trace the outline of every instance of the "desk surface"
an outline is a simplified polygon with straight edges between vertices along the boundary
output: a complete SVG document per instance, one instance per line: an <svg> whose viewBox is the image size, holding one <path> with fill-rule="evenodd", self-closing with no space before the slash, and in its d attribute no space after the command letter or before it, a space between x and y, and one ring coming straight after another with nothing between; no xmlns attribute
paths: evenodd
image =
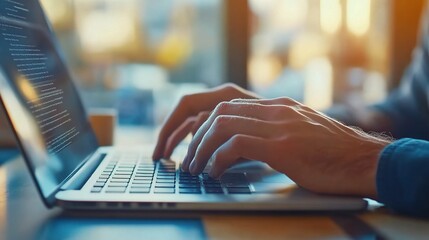
<svg viewBox="0 0 429 240"><path fill-rule="evenodd" d="M390 214L385 208L374 207L365 212L352 214L326 213L287 213L271 214L245 213L189 213L156 215L140 213L123 215L119 216L107 213L100 213L95 215L91 213L69 213L56 209L47 210L42 203L22 159L18 157L0 167L0 239L101 239L105 240L116 239L232 239L293 239L332 238L339 239L370 238L407 239L411 237L415 239L423 239L429 237L429 221ZM132 142L145 142L149 140L147 132L123 129L117 139L126 146ZM133 137L120 138L132 133Z"/></svg>

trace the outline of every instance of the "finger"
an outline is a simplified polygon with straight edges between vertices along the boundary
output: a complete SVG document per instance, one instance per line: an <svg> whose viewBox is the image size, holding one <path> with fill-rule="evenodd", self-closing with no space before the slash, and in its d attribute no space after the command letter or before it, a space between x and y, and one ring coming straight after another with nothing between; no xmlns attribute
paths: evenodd
<svg viewBox="0 0 429 240"><path fill-rule="evenodd" d="M256 104L223 102L218 104L215 109L210 116L198 130L194 136L188 148L188 152L183 162L182 166L183 170L188 171L190 162L194 158L195 152L197 148L205 134L218 116L223 115L231 115L240 116L258 119L263 120L271 120L270 111L274 108L271 106Z"/></svg>
<svg viewBox="0 0 429 240"><path fill-rule="evenodd" d="M265 138L277 137L279 131L276 131L278 127L277 123L272 123L265 121L245 117L235 116L218 116L214 122L206 133L198 146L194 157L190 164L189 170L192 174L196 175L202 172L213 154L220 146L234 136L240 134Z"/></svg>
<svg viewBox="0 0 429 240"><path fill-rule="evenodd" d="M194 116L203 111L211 111L219 102L226 101L239 97L248 98L257 97L246 91L240 90L230 85L225 85L207 92L190 95L183 97L177 106L164 123L159 135L153 155L154 160L162 158L163 153L169 136L190 116Z"/></svg>
<svg viewBox="0 0 429 240"><path fill-rule="evenodd" d="M231 138L220 147L216 151L213 155L213 160L212 167L209 173L210 177L216 178L220 177L228 168L238 162L241 158L252 160L256 160L269 162L273 160L268 157L270 152L272 152L272 146L271 141L258 137L238 134Z"/></svg>
<svg viewBox="0 0 429 240"><path fill-rule="evenodd" d="M210 114L210 112L206 111L204 112L199 113L193 126L191 131L194 136L198 130L205 121L209 118Z"/></svg>
<svg viewBox="0 0 429 240"><path fill-rule="evenodd" d="M163 154L163 157L168 159L171 155L175 148L190 132L195 122L195 117L190 117L177 129L174 131L168 139L166 145L165 150Z"/></svg>

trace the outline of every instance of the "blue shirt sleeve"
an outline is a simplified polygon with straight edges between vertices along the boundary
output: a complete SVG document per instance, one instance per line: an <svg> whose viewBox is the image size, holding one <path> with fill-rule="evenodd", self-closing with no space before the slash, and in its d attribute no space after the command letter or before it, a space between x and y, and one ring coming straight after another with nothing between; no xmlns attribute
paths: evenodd
<svg viewBox="0 0 429 240"><path fill-rule="evenodd" d="M405 214L424 217L429 217L429 141L410 139L405 138L392 143L385 148L380 155L377 173L377 182L378 200L394 211Z"/></svg>

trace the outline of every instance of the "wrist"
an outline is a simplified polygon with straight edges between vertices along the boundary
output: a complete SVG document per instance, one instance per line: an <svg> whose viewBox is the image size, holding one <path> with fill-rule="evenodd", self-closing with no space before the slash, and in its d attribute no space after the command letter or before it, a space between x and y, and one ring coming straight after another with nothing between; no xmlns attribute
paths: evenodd
<svg viewBox="0 0 429 240"><path fill-rule="evenodd" d="M383 149L391 142L383 139L378 139L374 137L370 136L362 145L360 149L360 154L357 155L358 159L355 159L356 163L360 165L360 174L353 179L357 180L354 182L357 195L359 195L363 197L367 197L372 199L377 200L377 191L376 178L379 160L381 154Z"/></svg>

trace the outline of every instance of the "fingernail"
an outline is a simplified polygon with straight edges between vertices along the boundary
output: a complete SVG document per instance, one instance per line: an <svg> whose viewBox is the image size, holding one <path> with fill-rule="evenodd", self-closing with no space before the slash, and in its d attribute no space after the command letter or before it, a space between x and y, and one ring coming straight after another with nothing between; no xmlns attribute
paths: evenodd
<svg viewBox="0 0 429 240"><path fill-rule="evenodd" d="M162 155L162 157L166 158L167 157L169 156L165 150Z"/></svg>
<svg viewBox="0 0 429 240"><path fill-rule="evenodd" d="M195 173L197 169L196 170L197 166L195 158L194 160L192 160L191 164L190 162L190 167L189 168L191 173L195 174Z"/></svg>

